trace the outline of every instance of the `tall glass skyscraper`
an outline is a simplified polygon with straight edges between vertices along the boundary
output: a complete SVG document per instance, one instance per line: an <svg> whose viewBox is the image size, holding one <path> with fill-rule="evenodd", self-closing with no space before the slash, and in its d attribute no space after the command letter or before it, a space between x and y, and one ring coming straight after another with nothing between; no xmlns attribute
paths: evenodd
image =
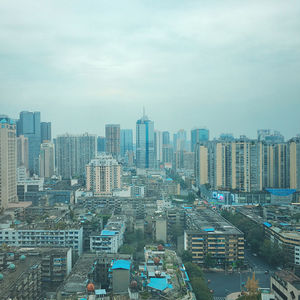
<svg viewBox="0 0 300 300"><path fill-rule="evenodd" d="M45 142L46 141L51 141L51 122L41 122L41 143Z"/></svg>
<svg viewBox="0 0 300 300"><path fill-rule="evenodd" d="M23 135L28 138L28 161L29 169L30 173L34 173L39 174L39 159L41 139L41 131L40 112L34 112L22 111L20 114L20 118L18 122L18 134Z"/></svg>
<svg viewBox="0 0 300 300"><path fill-rule="evenodd" d="M170 133L167 131L163 131L162 134L162 141L163 145L169 145L170 143Z"/></svg>
<svg viewBox="0 0 300 300"><path fill-rule="evenodd" d="M195 145L199 142L204 142L209 140L209 130L204 128L199 129L199 128L195 129L192 129L191 132L191 151L194 152L195 150Z"/></svg>
<svg viewBox="0 0 300 300"><path fill-rule="evenodd" d="M136 122L136 164L137 168L152 169L155 167L155 162L154 139L154 122L148 119L148 118L144 113L143 117Z"/></svg>
<svg viewBox="0 0 300 300"><path fill-rule="evenodd" d="M131 129L121 129L121 143L120 141L121 147L121 156L124 157L127 151L133 151L133 130Z"/></svg>

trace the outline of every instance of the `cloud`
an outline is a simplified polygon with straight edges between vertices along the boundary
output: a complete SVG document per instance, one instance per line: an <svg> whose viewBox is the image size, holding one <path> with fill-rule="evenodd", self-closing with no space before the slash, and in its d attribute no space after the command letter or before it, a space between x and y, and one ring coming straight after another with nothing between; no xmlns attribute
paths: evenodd
<svg viewBox="0 0 300 300"><path fill-rule="evenodd" d="M43 1L29 0L25 2L3 0L0 4L0 76L1 110L15 117L23 109L40 110L47 121L52 121L56 134L70 130L78 133L82 128L82 122L78 123L78 119L85 120L85 129L95 133L103 133L105 123L112 121L126 127L133 127L144 104L158 129L174 131L180 128L189 129L198 124L210 127L213 137L222 130L236 132L240 131L253 136L260 125L278 129L289 136L299 133L300 129L295 112L300 109L299 93L300 25L300 3L282 0L222 1L184 1L175 0L153 1L144 0L140 1ZM285 121L287 113L292 117Z"/></svg>

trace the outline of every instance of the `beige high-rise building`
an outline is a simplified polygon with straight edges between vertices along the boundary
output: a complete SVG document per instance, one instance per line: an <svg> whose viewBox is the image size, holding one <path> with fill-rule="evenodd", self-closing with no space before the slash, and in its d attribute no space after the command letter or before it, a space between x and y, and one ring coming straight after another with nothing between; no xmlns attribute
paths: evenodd
<svg viewBox="0 0 300 300"><path fill-rule="evenodd" d="M19 135L21 136L17 137L17 167L24 166L25 166L28 171L28 138L23 135Z"/></svg>
<svg viewBox="0 0 300 300"><path fill-rule="evenodd" d="M17 173L17 155L16 132L16 126L12 120L6 116L0 116L0 209L5 209L10 202L18 202L17 191L17 179L16 181Z"/></svg>
<svg viewBox="0 0 300 300"><path fill-rule="evenodd" d="M104 154L92 160L86 167L86 187L88 191L93 191L95 195L107 195L111 194L114 189L121 189L121 166L116 159L115 159L110 155L106 155Z"/></svg>
<svg viewBox="0 0 300 300"><path fill-rule="evenodd" d="M201 185L204 184L208 183L208 150L206 146L198 144L196 144L195 149L195 174L197 181L197 183Z"/></svg>
<svg viewBox="0 0 300 300"><path fill-rule="evenodd" d="M289 141L289 170L290 184L290 188L300 190L300 138L295 138Z"/></svg>
<svg viewBox="0 0 300 300"><path fill-rule="evenodd" d="M47 178L51 178L54 174L55 167L54 166L54 147L53 143L49 142L45 142L41 144L41 147L39 159L40 169L40 177Z"/></svg>

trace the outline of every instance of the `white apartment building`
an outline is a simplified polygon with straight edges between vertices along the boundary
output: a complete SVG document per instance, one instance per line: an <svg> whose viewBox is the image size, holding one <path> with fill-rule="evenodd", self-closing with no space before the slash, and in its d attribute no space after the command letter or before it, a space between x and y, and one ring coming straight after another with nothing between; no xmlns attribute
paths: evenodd
<svg viewBox="0 0 300 300"><path fill-rule="evenodd" d="M90 251L97 251L109 253L117 253L119 248L123 245L125 229L125 218L120 216L113 216L109 221L105 228L99 235L95 235L90 237Z"/></svg>
<svg viewBox="0 0 300 300"><path fill-rule="evenodd" d="M80 256L83 250L83 227L76 229L53 230L41 229L16 229L10 228L4 229L0 229L0 245L4 243L9 246L20 247L43 247L64 248L69 247L77 251Z"/></svg>
<svg viewBox="0 0 300 300"><path fill-rule="evenodd" d="M116 159L114 159L111 155L103 154L96 158L97 159L92 159L90 163L86 167L86 187L88 191L93 191L95 195L110 195L114 189L121 189L121 166Z"/></svg>

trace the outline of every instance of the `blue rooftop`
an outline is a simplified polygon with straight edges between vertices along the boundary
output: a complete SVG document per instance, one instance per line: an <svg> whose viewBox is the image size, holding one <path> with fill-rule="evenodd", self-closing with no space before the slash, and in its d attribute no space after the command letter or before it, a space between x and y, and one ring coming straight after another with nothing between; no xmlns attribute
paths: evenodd
<svg viewBox="0 0 300 300"><path fill-rule="evenodd" d="M288 196L296 192L296 189L271 189L270 188L266 189L266 190L273 195L280 196Z"/></svg>
<svg viewBox="0 0 300 300"><path fill-rule="evenodd" d="M287 223L280 223L281 226L291 226L291 224Z"/></svg>
<svg viewBox="0 0 300 300"><path fill-rule="evenodd" d="M95 291L95 295L106 295L106 290L104 289L96 289Z"/></svg>
<svg viewBox="0 0 300 300"><path fill-rule="evenodd" d="M130 260L116 260L113 265L111 270L120 269L130 270L131 262Z"/></svg>
<svg viewBox="0 0 300 300"><path fill-rule="evenodd" d="M170 284L168 284L167 278L150 278L150 284L149 282L148 287L161 291L163 291L168 288L172 289L174 287Z"/></svg>
<svg viewBox="0 0 300 300"><path fill-rule="evenodd" d="M267 227L272 227L272 224L271 224L267 222L262 223Z"/></svg>
<svg viewBox="0 0 300 300"><path fill-rule="evenodd" d="M101 233L102 236L111 236L116 234L116 232L114 231L106 230L102 230Z"/></svg>
<svg viewBox="0 0 300 300"><path fill-rule="evenodd" d="M216 230L213 228L206 228L204 229L203 230L203 231L208 232L213 232Z"/></svg>

